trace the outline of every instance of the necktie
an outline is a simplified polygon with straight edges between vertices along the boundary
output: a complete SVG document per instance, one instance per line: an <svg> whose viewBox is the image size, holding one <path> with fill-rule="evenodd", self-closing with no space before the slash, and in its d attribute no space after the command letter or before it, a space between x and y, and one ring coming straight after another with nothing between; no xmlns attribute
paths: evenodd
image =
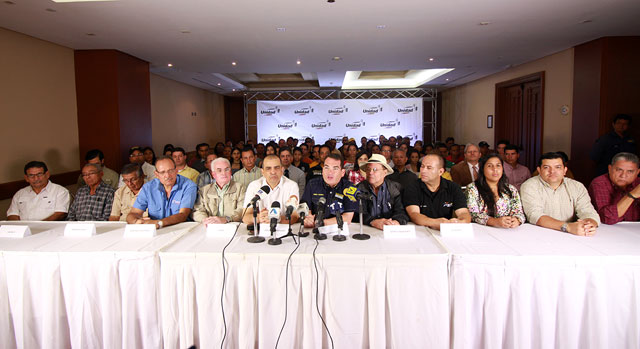
<svg viewBox="0 0 640 349"><path fill-rule="evenodd" d="M473 176L472 180L475 181L478 177L478 172L477 165L474 165L473 168Z"/></svg>
<svg viewBox="0 0 640 349"><path fill-rule="evenodd" d="M287 168L284 172L285 177L289 178L289 171Z"/></svg>

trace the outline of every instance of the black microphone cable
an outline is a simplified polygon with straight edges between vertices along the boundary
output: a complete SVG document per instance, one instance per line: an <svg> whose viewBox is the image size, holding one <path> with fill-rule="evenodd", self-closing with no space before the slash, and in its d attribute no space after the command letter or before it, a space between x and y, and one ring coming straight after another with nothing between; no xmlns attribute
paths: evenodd
<svg viewBox="0 0 640 349"><path fill-rule="evenodd" d="M288 309L288 272L291 259L293 255L297 250L301 244L301 242L297 244L296 245L296 246L289 256L286 263L285 274L285 315L284 320L275 345L275 348L278 348L279 341L283 332L284 329L287 321Z"/></svg>
<svg viewBox="0 0 640 349"><path fill-rule="evenodd" d="M221 306L224 329L224 332L220 347L222 349L226 338L227 332L227 327L224 308L224 296L226 285L226 267L225 262L226 264L225 252L227 248L231 243L233 241L242 222L240 222L237 226L232 237L224 247L221 254L222 258L223 276L223 280L221 294ZM243 210L241 217L245 217L244 216L248 208L248 207Z"/></svg>
<svg viewBox="0 0 640 349"><path fill-rule="evenodd" d="M333 349L334 347L334 342L330 332L322 315L319 308L318 298L319 292L319 273L317 265L316 251L319 245L319 240L314 240L316 241L316 245L312 252L314 264L316 276L316 306L317 312L327 333L329 336L331 343L331 348Z"/></svg>

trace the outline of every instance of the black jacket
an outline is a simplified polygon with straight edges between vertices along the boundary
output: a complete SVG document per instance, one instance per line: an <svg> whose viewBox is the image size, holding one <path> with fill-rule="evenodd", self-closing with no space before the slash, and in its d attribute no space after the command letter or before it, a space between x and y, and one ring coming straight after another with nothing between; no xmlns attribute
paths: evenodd
<svg viewBox="0 0 640 349"><path fill-rule="evenodd" d="M363 216L363 224L370 225L371 221L381 218L390 218L397 221L402 225L408 224L409 218L402 203L401 186L398 182L385 178L384 182L386 183L390 196L390 202L392 206L391 211L376 217L371 216L373 202L371 201L364 200L362 208ZM359 183L357 187L360 191L373 194L370 184L366 180L360 183Z"/></svg>

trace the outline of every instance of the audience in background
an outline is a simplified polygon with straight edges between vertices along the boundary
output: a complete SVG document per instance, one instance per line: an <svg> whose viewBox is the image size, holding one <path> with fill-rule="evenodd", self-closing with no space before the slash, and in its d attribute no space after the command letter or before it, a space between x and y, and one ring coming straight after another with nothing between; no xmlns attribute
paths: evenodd
<svg viewBox="0 0 640 349"><path fill-rule="evenodd" d="M210 149L209 144L205 143L201 143L196 146L196 156L189 161L188 166L201 173L206 171L206 167L204 165L205 161Z"/></svg>
<svg viewBox="0 0 640 349"><path fill-rule="evenodd" d="M184 149L180 147L175 147L172 152L172 158L174 162L179 175L183 176L189 179L193 182L196 183L199 172L193 169L186 164L186 153Z"/></svg>
<svg viewBox="0 0 640 349"><path fill-rule="evenodd" d="M637 154L637 145L636 140L627 133L631 123L631 116L623 114L618 114L613 119L611 132L600 137L595 143L590 153L590 158L596 162L596 175L598 176L606 173L609 165L616 154L622 152Z"/></svg>
<svg viewBox="0 0 640 349"><path fill-rule="evenodd" d="M468 144L465 149L464 160L455 165L451 169L451 177L454 182L461 186L465 186L476 180L478 178L479 170L478 163L480 156L480 152L478 147L472 144Z"/></svg>
<svg viewBox="0 0 640 349"><path fill-rule="evenodd" d="M156 156L155 153L151 147L145 147L143 150L144 158L145 162L146 162L149 164L154 166L155 169Z"/></svg>
<svg viewBox="0 0 640 349"><path fill-rule="evenodd" d="M208 154L206 158L204 163L206 170L198 175L196 182L198 189L200 189L206 185L211 184L209 183L215 182L214 181L211 170L211 162L217 158L218 157L214 154Z"/></svg>
<svg viewBox="0 0 640 349"><path fill-rule="evenodd" d="M411 183L415 181L419 177L414 173L407 170L407 157L404 151L400 149L398 149L393 152L392 160L394 164L395 171L392 170L387 173L389 179L400 184L400 188L401 192Z"/></svg>
<svg viewBox="0 0 640 349"><path fill-rule="evenodd" d="M508 180L509 184L513 185L519 190L522 183L531 177L530 170L525 166L518 163L519 157L519 150L517 146L509 144L505 147L504 152L504 172Z"/></svg>
<svg viewBox="0 0 640 349"><path fill-rule="evenodd" d="M306 182L306 176L304 172L296 167L292 165L293 157L290 148L284 147L279 149L279 156L281 161L281 165L283 170L283 175L288 178L297 183L299 189L299 193L298 198L302 197L305 188Z"/></svg>
<svg viewBox="0 0 640 349"><path fill-rule="evenodd" d="M103 174L102 179L103 182L114 189L118 189L119 177L118 173L111 169L107 168L104 164L104 155L102 151L98 149L93 149L86 152L85 159L86 163L95 164L100 165ZM78 186L79 188L86 184L84 179L81 174L78 179Z"/></svg>
<svg viewBox="0 0 640 349"><path fill-rule="evenodd" d="M254 150L250 147L245 147L241 152L241 156L242 168L233 175L233 181L238 183L246 190L249 184L262 176L262 172L260 170L256 165L256 159Z"/></svg>

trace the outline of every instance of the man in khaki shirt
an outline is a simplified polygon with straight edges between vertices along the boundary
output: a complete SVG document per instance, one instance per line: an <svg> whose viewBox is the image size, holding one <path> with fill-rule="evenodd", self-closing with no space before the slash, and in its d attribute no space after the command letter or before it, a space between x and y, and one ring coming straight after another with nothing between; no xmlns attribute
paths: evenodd
<svg viewBox="0 0 640 349"><path fill-rule="evenodd" d="M225 158L217 158L210 163L211 174L215 181L205 186L199 191L194 208L193 219L206 225L211 224L222 224L230 222L237 222L241 221L244 200L246 188L232 180L230 162Z"/></svg>
<svg viewBox="0 0 640 349"><path fill-rule="evenodd" d="M110 214L109 221L125 221L141 189L145 182L145 175L140 165L136 163L130 163L123 167L121 176L125 185L121 187L115 192L112 209ZM148 217L147 212L145 212L143 216Z"/></svg>
<svg viewBox="0 0 640 349"><path fill-rule="evenodd" d="M532 177L523 183L521 187L521 197L523 208L529 222L540 226L582 236L593 236L600 222L599 216L592 204L587 190L582 183L566 177L567 168L563 158L560 154L553 152L543 154L539 162L538 170L539 176Z"/></svg>
<svg viewBox="0 0 640 349"><path fill-rule="evenodd" d="M261 169L256 166L256 159L254 149L249 147L247 147L242 150L241 155L241 160L243 167L233 175L233 181L239 183L245 190L251 182L263 176L262 175Z"/></svg>

